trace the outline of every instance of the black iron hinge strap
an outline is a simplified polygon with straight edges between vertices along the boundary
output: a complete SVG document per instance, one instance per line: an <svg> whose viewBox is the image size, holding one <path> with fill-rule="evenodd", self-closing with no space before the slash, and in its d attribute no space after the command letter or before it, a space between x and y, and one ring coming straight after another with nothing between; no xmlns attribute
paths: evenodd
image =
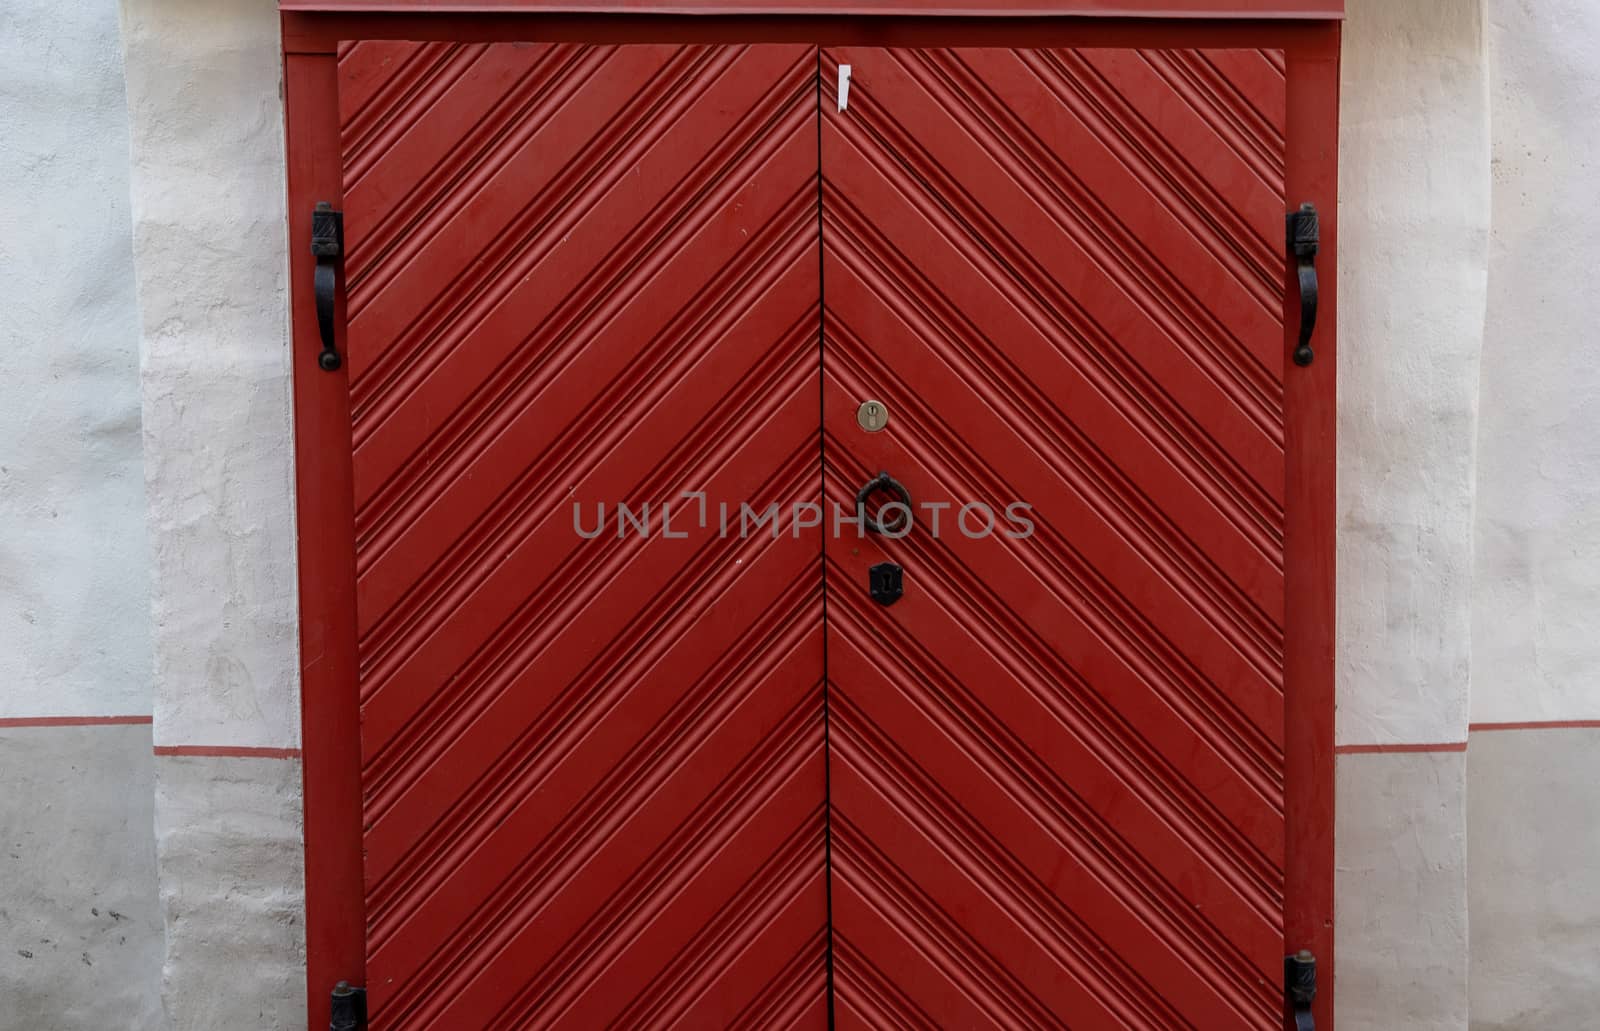
<svg viewBox="0 0 1600 1031"><path fill-rule="evenodd" d="M1311 364L1315 355L1309 343L1316 323L1319 294L1315 260L1319 247L1319 219L1314 205L1304 202L1298 210L1286 215L1286 241L1288 253L1296 264L1301 306L1301 315L1297 346L1293 354L1294 364L1304 367Z"/></svg>
<svg viewBox="0 0 1600 1031"><path fill-rule="evenodd" d="M330 372L338 370L342 363L335 345L335 298L338 262L342 252L342 212L334 210L326 201L316 203L313 214L311 250L316 259L314 278L314 294L322 349L318 359L320 368Z"/></svg>

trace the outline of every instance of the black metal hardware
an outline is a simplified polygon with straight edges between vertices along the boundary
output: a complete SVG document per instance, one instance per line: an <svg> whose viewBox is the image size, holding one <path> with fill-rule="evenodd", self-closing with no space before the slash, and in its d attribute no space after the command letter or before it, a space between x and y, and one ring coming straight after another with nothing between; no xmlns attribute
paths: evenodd
<svg viewBox="0 0 1600 1031"><path fill-rule="evenodd" d="M1298 343L1293 353L1293 360L1296 365L1304 367L1312 363L1314 356L1310 341L1316 322L1318 303L1318 286L1315 261L1319 246L1319 221L1316 209L1311 203L1302 203L1299 210L1286 215L1286 240L1288 253L1296 262L1301 304L1301 314Z"/></svg>
<svg viewBox="0 0 1600 1031"><path fill-rule="evenodd" d="M901 597L903 592L903 568L896 563L879 563L869 568L869 593L873 600L884 606L890 606Z"/></svg>
<svg viewBox="0 0 1600 1031"><path fill-rule="evenodd" d="M331 1010L330 1031L365 1031L367 1023L366 989L358 987L354 987L341 980L331 992Z"/></svg>
<svg viewBox="0 0 1600 1031"><path fill-rule="evenodd" d="M856 494L856 506L858 515L866 529L874 533L901 536L909 530L913 519L911 498L906 488L886 472L880 472L878 476L867 482ZM872 494L880 490L896 494L898 502L905 507L904 518L891 525L883 524L867 512L867 502Z"/></svg>
<svg viewBox="0 0 1600 1031"><path fill-rule="evenodd" d="M334 210L329 202L316 203L313 214L311 250L316 259L314 282L314 292L322 349L319 355L319 365L323 370L331 372L340 369L341 359L335 347L335 298L337 262L342 253L342 212Z"/></svg>
<svg viewBox="0 0 1600 1031"><path fill-rule="evenodd" d="M1316 961L1314 955L1306 950L1301 950L1294 955L1285 957L1285 993L1292 1010L1296 1031L1314 1031L1312 1006L1316 992Z"/></svg>

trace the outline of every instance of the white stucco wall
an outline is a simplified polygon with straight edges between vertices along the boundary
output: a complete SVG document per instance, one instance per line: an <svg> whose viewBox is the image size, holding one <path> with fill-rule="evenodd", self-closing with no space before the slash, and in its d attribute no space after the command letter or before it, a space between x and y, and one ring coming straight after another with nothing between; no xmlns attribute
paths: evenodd
<svg viewBox="0 0 1600 1031"><path fill-rule="evenodd" d="M1339 1031L1464 1031L1469 1025L1469 928L1465 753L1401 752L1339 756L1338 779L1335 1006Z"/></svg>
<svg viewBox="0 0 1600 1031"><path fill-rule="evenodd" d="M136 310L128 199L128 134L115 0L8 0L0 10L0 844L0 1029L153 1031L163 1026L158 979L164 946L156 896L151 728L140 720L150 714L149 556L144 528Z"/></svg>
<svg viewBox="0 0 1600 1031"><path fill-rule="evenodd" d="M1489 272L1489 302L1482 374L1475 608L1473 720L1482 722L1600 719L1600 402L1600 360L1596 360L1596 301L1590 281L1600 249L1600 131L1600 6L1588 0L1491 0L1494 219Z"/></svg>
<svg viewBox="0 0 1600 1031"><path fill-rule="evenodd" d="M133 234L143 341L142 387L145 470L153 568L155 734L157 745L295 747L299 742L297 587L294 561L291 408L287 343L283 112L276 8L269 0L124 0L121 14L131 132Z"/></svg>
<svg viewBox="0 0 1600 1031"><path fill-rule="evenodd" d="M0 728L0 883L0 1031L156 1031L166 1026L158 989L164 951L152 833L154 792L149 725L138 724Z"/></svg>
<svg viewBox="0 0 1600 1031"><path fill-rule="evenodd" d="M1468 1027L1469 936L1465 743L1472 681L1474 456L1490 218L1488 87L1480 0L1349 0L1341 67L1337 717L1337 782L1335 934L1338 1026L1346 1031L1387 1031L1398 1028L1456 1031Z"/></svg>
<svg viewBox="0 0 1600 1031"><path fill-rule="evenodd" d="M305 1027L302 841L299 762L298 634L288 322L283 108L277 10L271 0L124 0L121 5L131 143L134 244L143 345L142 403L153 578L154 670L155 813L167 958L160 979L167 1017L176 1031L213 1029L245 1013L251 1028Z"/></svg>
<svg viewBox="0 0 1600 1031"><path fill-rule="evenodd" d="M1593 814L1600 809L1600 367L1595 361L1594 296L1587 279L1600 253L1600 208L1595 201L1600 145L1595 129L1600 103L1600 6L1581 0L1489 0L1493 197L1488 306L1481 381L1475 542L1473 732L1468 757L1472 1024L1479 1031L1591 1026L1600 1005L1600 837Z"/></svg>
<svg viewBox="0 0 1600 1031"><path fill-rule="evenodd" d="M1489 215L1487 79L1483 55L1480 0L1349 0L1342 58L1339 435L1338 650L1338 741L1342 744L1461 742L1466 732L1471 664L1472 518L1479 363L1483 340Z"/></svg>
<svg viewBox="0 0 1600 1031"><path fill-rule="evenodd" d="M110 0L63 4L39 0L8 0L0 17L0 267L4 272L0 333L0 641L0 717L133 715L150 713L149 559L144 532L137 367L139 338L129 237L127 130L116 8Z"/></svg>

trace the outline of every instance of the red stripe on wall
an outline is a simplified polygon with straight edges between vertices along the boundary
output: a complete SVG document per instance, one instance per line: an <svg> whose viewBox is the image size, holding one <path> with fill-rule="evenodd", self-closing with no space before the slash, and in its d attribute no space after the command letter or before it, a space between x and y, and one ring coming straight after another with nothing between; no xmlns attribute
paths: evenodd
<svg viewBox="0 0 1600 1031"><path fill-rule="evenodd" d="M1335 755L1354 754L1387 754L1463 752L1467 750L1467 742L1428 743L1368 744L1343 745L1335 746L1334 751Z"/></svg>
<svg viewBox="0 0 1600 1031"><path fill-rule="evenodd" d="M1500 722L1473 723L1469 724L1469 732L1514 730L1567 729L1585 729L1600 728L1600 720L1558 720L1550 721Z"/></svg>
<svg viewBox="0 0 1600 1031"><path fill-rule="evenodd" d="M1362 744L1340 745L1334 748L1335 754L1378 754L1401 753L1458 752L1467 750L1467 742L1394 744ZM1562 720L1495 722L1477 722L1469 724L1469 733L1522 730L1581 729L1600 729L1600 719Z"/></svg>
<svg viewBox="0 0 1600 1031"><path fill-rule="evenodd" d="M301 758L301 750L296 748L249 747L245 746L159 745L153 749L155 755L170 756L222 757L288 759ZM123 715L119 716L65 716L0 718L0 729L126 725L152 725L153 717L149 715Z"/></svg>
<svg viewBox="0 0 1600 1031"><path fill-rule="evenodd" d="M122 716L72 716L0 718L0 728L56 727L120 725L148 725L152 723L152 717L148 715L126 715Z"/></svg>
<svg viewBox="0 0 1600 1031"><path fill-rule="evenodd" d="M180 745L176 746L159 745L154 747L154 754L161 756L219 757L288 759L301 757L301 748L283 748L227 746Z"/></svg>

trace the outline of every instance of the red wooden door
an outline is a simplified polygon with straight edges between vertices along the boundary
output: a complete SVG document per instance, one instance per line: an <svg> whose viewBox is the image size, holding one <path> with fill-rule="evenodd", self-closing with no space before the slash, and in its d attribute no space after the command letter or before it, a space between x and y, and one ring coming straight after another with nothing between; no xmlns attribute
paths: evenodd
<svg viewBox="0 0 1600 1031"><path fill-rule="evenodd" d="M910 1026L1278 1028L1281 1017L1285 866L1284 57L1272 50L960 49L366 42L339 45L338 73L359 673L367 978L374 1029L656 1026ZM852 509L857 487L884 470L908 487L916 523L904 536L859 535L788 514L824 502ZM905 595L887 607L868 596L869 566L903 565ZM780 533L746 530L740 508L781 512ZM856 422L863 400L885 405L888 425L872 433ZM852 68L847 107L832 92L843 64Z"/></svg>
<svg viewBox="0 0 1600 1031"><path fill-rule="evenodd" d="M699 527L683 491L783 506L820 500L815 48L807 47L468 45L368 41L340 46L339 75L356 540L368 983L374 1029L817 1024L825 1013L824 742L820 530L729 538ZM649 534L616 530L616 504L651 512ZM577 533L591 528L605 505L607 533ZM678 505L665 535L663 503Z"/></svg>
<svg viewBox="0 0 1600 1031"><path fill-rule="evenodd" d="M824 49L823 82L851 66L847 109L823 105L824 474L829 499L848 506L859 485L884 470L909 489L917 522L904 538L827 541L832 958L840 1026L1276 1029L1282 1022L1284 835L1283 562L1285 485L1283 377L1284 61L1278 51ZM867 567L887 560L904 566L904 597L887 608L868 597ZM864 433L855 416L867 398L887 405L888 427Z"/></svg>

